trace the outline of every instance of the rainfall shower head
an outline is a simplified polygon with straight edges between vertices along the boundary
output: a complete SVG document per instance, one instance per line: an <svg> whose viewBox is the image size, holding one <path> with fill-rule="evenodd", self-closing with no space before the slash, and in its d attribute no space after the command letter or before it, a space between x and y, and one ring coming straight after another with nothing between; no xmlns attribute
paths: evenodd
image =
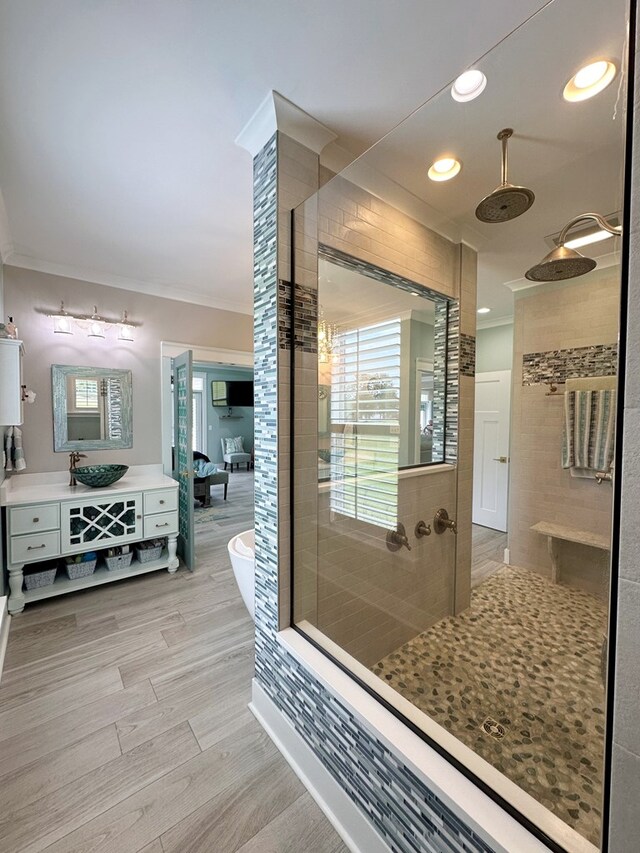
<svg viewBox="0 0 640 853"><path fill-rule="evenodd" d="M538 282L559 281L576 277L586 274L596 267L596 261L582 255L578 252L561 244L544 257L540 262L525 273L525 278L531 281Z"/></svg>
<svg viewBox="0 0 640 853"><path fill-rule="evenodd" d="M508 184L508 157L507 140L513 135L513 129L505 128L498 133L497 138L501 141L502 149L501 174L501 184L478 204L475 214L480 221L488 223L499 223L511 220L519 216L528 210L535 200L535 195L529 188Z"/></svg>
<svg viewBox="0 0 640 853"><path fill-rule="evenodd" d="M622 232L621 226L613 226L597 213L586 213L573 218L562 230L558 239L558 246L543 258L539 263L528 270L525 274L526 279L536 282L555 282L578 277L591 271L597 266L597 262L591 258L586 257L574 250L565 246L568 232L579 222L587 220L594 220L601 229L615 236L620 236Z"/></svg>

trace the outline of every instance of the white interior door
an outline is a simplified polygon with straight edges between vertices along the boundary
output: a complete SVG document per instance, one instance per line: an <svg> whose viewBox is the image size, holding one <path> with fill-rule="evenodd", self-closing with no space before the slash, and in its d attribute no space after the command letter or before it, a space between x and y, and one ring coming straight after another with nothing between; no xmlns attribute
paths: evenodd
<svg viewBox="0 0 640 853"><path fill-rule="evenodd" d="M475 402L474 459L473 488L473 523L506 532L509 470L509 446L511 370L480 373L476 375Z"/></svg>

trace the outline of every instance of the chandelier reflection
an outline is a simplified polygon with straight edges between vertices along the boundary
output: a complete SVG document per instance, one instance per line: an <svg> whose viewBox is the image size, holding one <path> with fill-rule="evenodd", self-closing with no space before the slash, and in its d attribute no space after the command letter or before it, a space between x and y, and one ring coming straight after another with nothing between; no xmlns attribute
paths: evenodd
<svg viewBox="0 0 640 853"><path fill-rule="evenodd" d="M338 328L336 324L327 322L321 310L318 325L318 359L319 363L324 364L331 363L334 359L334 351L336 343L336 337L338 333Z"/></svg>

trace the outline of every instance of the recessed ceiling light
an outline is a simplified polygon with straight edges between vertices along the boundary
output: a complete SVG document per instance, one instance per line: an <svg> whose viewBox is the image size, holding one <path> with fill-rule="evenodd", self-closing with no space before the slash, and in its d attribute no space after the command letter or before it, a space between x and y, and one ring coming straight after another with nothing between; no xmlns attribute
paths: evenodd
<svg viewBox="0 0 640 853"><path fill-rule="evenodd" d="M614 63L604 60L599 60L583 67L571 78L564 88L563 93L564 100L575 102L589 99L604 90L612 81L616 75L617 70Z"/></svg>
<svg viewBox="0 0 640 853"><path fill-rule="evenodd" d="M477 309L477 313L480 314L484 314L489 313L491 309L487 307L482 307Z"/></svg>
<svg viewBox="0 0 640 853"><path fill-rule="evenodd" d="M433 181L441 182L449 180L456 176L461 171L461 163L455 159L450 157L446 157L437 160L432 164L428 171L428 177Z"/></svg>
<svg viewBox="0 0 640 853"><path fill-rule="evenodd" d="M483 72L476 69L470 69L459 76L454 82L451 88L451 95L453 99L459 102L466 102L472 100L480 95L484 90L487 83L487 79Z"/></svg>

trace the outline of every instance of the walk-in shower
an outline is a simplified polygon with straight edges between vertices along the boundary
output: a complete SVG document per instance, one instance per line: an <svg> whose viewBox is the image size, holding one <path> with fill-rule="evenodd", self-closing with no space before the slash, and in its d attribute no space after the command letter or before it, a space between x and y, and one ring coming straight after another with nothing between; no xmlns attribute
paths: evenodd
<svg viewBox="0 0 640 853"><path fill-rule="evenodd" d="M601 841L607 692L602 670L603 641L608 633L613 459L615 436L618 317L621 271L618 240L588 246L596 262L575 281L557 272L532 283L542 233L574 236L576 210L623 210L624 81L578 103L562 99L563 86L579 69L602 54L625 66L626 3L573 0L556 0L475 64L488 81L476 100L453 99L449 85L339 175L323 169L324 186L293 213L292 282L282 282L282 296L292 304L292 329L280 331L292 358L292 623L477 783L555 850L594 851ZM514 326L509 357L511 442L508 451L498 448L495 388L488 379L476 387L477 304L491 308L482 318L485 327ZM483 506L494 500L505 465L508 469L508 521L500 551L480 560L474 495ZM508 185L506 151L510 128L501 131L503 158L502 186L480 203L495 170L495 130L508 122L517 128L517 174L524 187ZM429 181L427 168L444 152L465 166L449 181Z"/></svg>

